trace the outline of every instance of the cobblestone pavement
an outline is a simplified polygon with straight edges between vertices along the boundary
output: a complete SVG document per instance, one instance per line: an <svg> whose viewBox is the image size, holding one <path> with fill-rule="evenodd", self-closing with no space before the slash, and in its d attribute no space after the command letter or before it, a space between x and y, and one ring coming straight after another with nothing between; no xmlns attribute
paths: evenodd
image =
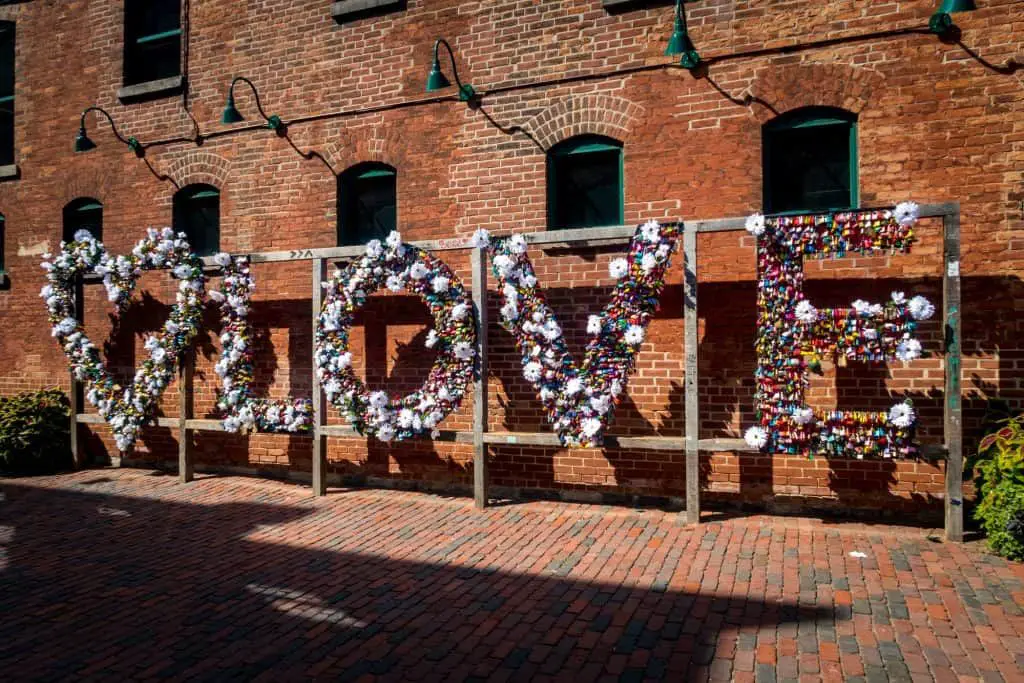
<svg viewBox="0 0 1024 683"><path fill-rule="evenodd" d="M55 477L0 480L0 676L5 680L303 680L483 680L578 681L703 680L1024 680L1023 569L969 547L938 543L916 529L758 516L711 521L694 530L673 513L550 503L506 504L479 514L469 501L400 491L343 490L315 500L304 487L260 480L209 477L181 486L173 478L143 471L95 470Z"/></svg>

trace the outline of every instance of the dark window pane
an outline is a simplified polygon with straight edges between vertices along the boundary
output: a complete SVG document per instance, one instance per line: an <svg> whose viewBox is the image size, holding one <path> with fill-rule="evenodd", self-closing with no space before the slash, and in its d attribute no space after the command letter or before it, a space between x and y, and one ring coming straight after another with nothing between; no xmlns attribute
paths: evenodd
<svg viewBox="0 0 1024 683"><path fill-rule="evenodd" d="M76 232L81 229L87 229L97 240L102 241L102 204L92 199L79 199L68 204L63 210L63 240L68 243L73 239Z"/></svg>
<svg viewBox="0 0 1024 683"><path fill-rule="evenodd" d="M181 36L180 31L180 0L129 0L126 6L125 17L124 70L125 84L139 83L180 75Z"/></svg>
<svg viewBox="0 0 1024 683"><path fill-rule="evenodd" d="M185 187L175 195L173 213L173 225L175 232L185 232L193 252L200 256L210 256L220 251L219 234L219 192L214 187L203 185Z"/></svg>
<svg viewBox="0 0 1024 683"><path fill-rule="evenodd" d="M380 164L357 166L343 173L339 180L338 199L339 230L338 241L341 246L363 244L374 238L384 239L397 226L396 175L393 168Z"/></svg>
<svg viewBox="0 0 1024 683"><path fill-rule="evenodd" d="M556 229L616 225L623 221L622 155L621 144L612 139L594 135L583 135L561 142L548 153L548 212L549 228Z"/></svg>
<svg viewBox="0 0 1024 683"><path fill-rule="evenodd" d="M5 22L0 24L0 165L8 165L15 163L14 152L15 60L15 27L13 23Z"/></svg>
<svg viewBox="0 0 1024 683"><path fill-rule="evenodd" d="M4 218L0 215L0 271L5 270L5 257L6 235L6 223Z"/></svg>

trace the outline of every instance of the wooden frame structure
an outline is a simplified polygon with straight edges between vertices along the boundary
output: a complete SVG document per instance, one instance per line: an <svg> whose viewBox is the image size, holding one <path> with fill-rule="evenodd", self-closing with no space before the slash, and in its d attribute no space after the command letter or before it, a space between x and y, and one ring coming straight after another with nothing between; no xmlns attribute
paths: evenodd
<svg viewBox="0 0 1024 683"><path fill-rule="evenodd" d="M683 222L684 289L683 303L685 358L685 434L678 437L606 436L606 448L685 451L687 522L695 524L700 521L699 451L753 452L742 438L699 439L697 268L697 234L745 230L745 218L721 219ZM943 219L943 312L945 365L944 444L924 449L928 454L946 456L945 532L948 540L961 541L963 533L962 478L963 474L961 381L960 206L956 202L920 206L920 217ZM488 260L484 249L470 247L467 239L447 239L411 243L428 251L471 250L472 295L477 314L478 373L473 394L473 430L463 431L441 430L438 441L469 443L473 445L474 497L477 508L484 508L488 504L487 452L490 445L560 446L555 432L526 433L512 432L488 432L488 402L487 305ZM156 418L156 425L179 431L178 476L183 483L193 480L191 443L194 432L224 431L220 420L193 418L192 405L194 357L190 351L182 361L179 385L181 416ZM324 294L320 284L326 277L328 262L363 255L363 246L256 253L248 255L253 264L292 261L312 261L312 319L315 332ZM315 495L325 495L327 488L327 437L364 438L350 427L326 424L326 403L313 362L313 404L315 415L313 430L312 487ZM547 248L583 248L629 242L635 231L635 225L531 233L524 236L529 244ZM98 414L83 414L81 385L72 376L72 448L76 465L84 464L78 425L105 423ZM81 317L83 297L78 296L78 309ZM212 258L204 261L212 267Z"/></svg>

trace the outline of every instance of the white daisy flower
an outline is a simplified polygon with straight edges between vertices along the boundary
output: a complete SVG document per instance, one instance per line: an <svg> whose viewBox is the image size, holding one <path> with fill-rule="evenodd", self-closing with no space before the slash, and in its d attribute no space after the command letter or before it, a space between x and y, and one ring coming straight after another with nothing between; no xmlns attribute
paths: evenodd
<svg viewBox="0 0 1024 683"><path fill-rule="evenodd" d="M525 238L519 234L515 234L508 238L507 243L506 243L510 252L514 254L523 254L527 249L527 243Z"/></svg>
<svg viewBox="0 0 1024 683"><path fill-rule="evenodd" d="M918 220L919 214L919 205L911 201L907 201L897 204L893 211L893 217L900 225L906 227L912 225Z"/></svg>
<svg viewBox="0 0 1024 683"><path fill-rule="evenodd" d="M660 224L655 220L650 220L642 225L640 229L641 238L648 243L654 243L660 241Z"/></svg>
<svg viewBox="0 0 1024 683"><path fill-rule="evenodd" d="M642 343L645 337L645 333L644 328L638 325L630 325L627 329L624 335L624 339L626 343L634 346Z"/></svg>
<svg viewBox="0 0 1024 683"><path fill-rule="evenodd" d="M428 268L423 264L419 262L415 262L409 269L409 276L415 280L423 280L429 273Z"/></svg>
<svg viewBox="0 0 1024 683"><path fill-rule="evenodd" d="M915 320L925 320L929 319L935 314L936 310L935 306L924 296L918 295L910 299L907 306L908 311Z"/></svg>
<svg viewBox="0 0 1024 683"><path fill-rule="evenodd" d="M490 246L490 234L488 230L480 228L473 235L470 241L470 246L477 248L485 248Z"/></svg>
<svg viewBox="0 0 1024 683"><path fill-rule="evenodd" d="M903 402L893 405L890 409L888 415L889 422L898 427L905 428L911 426L916 420L916 414L912 406L907 403Z"/></svg>
<svg viewBox="0 0 1024 683"><path fill-rule="evenodd" d="M538 382L541 378L543 369L540 363L533 361L524 365L523 374L525 379L532 383Z"/></svg>
<svg viewBox="0 0 1024 683"><path fill-rule="evenodd" d="M454 345L454 355L461 360L469 360L473 358L476 352L471 343L463 341L464 342L459 342Z"/></svg>
<svg viewBox="0 0 1024 683"><path fill-rule="evenodd" d="M616 279L620 279L626 276L629 270L628 261L624 258L617 258L610 262L609 267L609 274Z"/></svg>
<svg viewBox="0 0 1024 683"><path fill-rule="evenodd" d="M587 330L588 334L594 335L600 333L602 329L602 317L598 315L591 315L588 317Z"/></svg>
<svg viewBox="0 0 1024 683"><path fill-rule="evenodd" d="M792 418L794 422L800 425L806 425L814 421L814 414L813 409L806 407L797 407L792 414Z"/></svg>
<svg viewBox="0 0 1024 683"><path fill-rule="evenodd" d="M798 320L806 324L810 324L817 320L817 310L808 300L802 300L796 305L795 314Z"/></svg>
<svg viewBox="0 0 1024 683"><path fill-rule="evenodd" d="M438 275L431 280L431 285L434 292L440 294L447 292L449 287L450 281L448 277Z"/></svg>
<svg viewBox="0 0 1024 683"><path fill-rule="evenodd" d="M766 228L765 217L761 214L756 212L748 216L745 222L745 229L752 235L759 238L764 232Z"/></svg>
<svg viewBox="0 0 1024 683"><path fill-rule="evenodd" d="M900 360L905 361L911 361L920 357L922 350L922 344L916 339L907 337L898 344L896 351L896 357Z"/></svg>
<svg viewBox="0 0 1024 683"><path fill-rule="evenodd" d="M581 421L581 428L584 435L589 438L593 438L603 430L603 424L601 420L597 418L587 418Z"/></svg>
<svg viewBox="0 0 1024 683"><path fill-rule="evenodd" d="M767 444L768 436L766 430L759 426L752 426L745 431L744 438L745 442L752 448L761 449Z"/></svg>
<svg viewBox="0 0 1024 683"><path fill-rule="evenodd" d="M902 305L906 303L906 297L904 291L893 291L891 294L891 301L897 305Z"/></svg>

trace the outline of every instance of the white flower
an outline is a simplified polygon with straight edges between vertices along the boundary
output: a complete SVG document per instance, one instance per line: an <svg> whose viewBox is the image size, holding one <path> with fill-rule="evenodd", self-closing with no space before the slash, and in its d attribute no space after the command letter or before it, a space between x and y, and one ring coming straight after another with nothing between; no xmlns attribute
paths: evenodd
<svg viewBox="0 0 1024 683"><path fill-rule="evenodd" d="M54 327L55 331L61 335L67 335L75 331L78 324L76 319L72 317L65 317Z"/></svg>
<svg viewBox="0 0 1024 683"><path fill-rule="evenodd" d="M588 317L587 330L588 334L594 335L600 333L602 329L602 317L598 315L591 315Z"/></svg>
<svg viewBox="0 0 1024 683"><path fill-rule="evenodd" d="M467 360L472 359L475 355L475 350L472 344L464 341L455 344L454 348L454 352L457 358L461 360Z"/></svg>
<svg viewBox="0 0 1024 683"><path fill-rule="evenodd" d="M226 298L223 293L217 290L210 290L207 295L215 302L220 303L224 302Z"/></svg>
<svg viewBox="0 0 1024 683"><path fill-rule="evenodd" d="M377 409L381 409L387 406L389 400L385 391L376 391L371 394L369 398L369 402L372 407Z"/></svg>
<svg viewBox="0 0 1024 683"><path fill-rule="evenodd" d="M499 254L494 257L492 262L499 275L504 278L507 278L510 274L514 264L511 258L505 254Z"/></svg>
<svg viewBox="0 0 1024 683"><path fill-rule="evenodd" d="M614 380L610 385L609 389L610 393L613 397L618 397L623 391L623 384L618 380Z"/></svg>
<svg viewBox="0 0 1024 683"><path fill-rule="evenodd" d="M543 337L549 341L553 341L557 339L561 336L561 330L558 324L553 320L549 320L544 323L542 330Z"/></svg>
<svg viewBox="0 0 1024 683"><path fill-rule="evenodd" d="M863 337L868 340L872 341L878 339L878 333L877 329L868 327L864 329L862 333Z"/></svg>
<svg viewBox="0 0 1024 683"><path fill-rule="evenodd" d="M564 386L564 393L570 397L579 393L583 390L583 381L576 377L573 377L566 382Z"/></svg>
<svg viewBox="0 0 1024 683"><path fill-rule="evenodd" d="M904 291L893 291L891 294L891 301L897 305L903 305L906 301L906 297Z"/></svg>
<svg viewBox="0 0 1024 683"><path fill-rule="evenodd" d="M764 233L766 225L765 222L765 217L759 213L755 213L749 216L748 216L745 222L745 228L752 236L759 237Z"/></svg>
<svg viewBox="0 0 1024 683"><path fill-rule="evenodd" d="M188 265L182 264L174 268L172 272L175 277L182 280L190 278L192 270Z"/></svg>
<svg viewBox="0 0 1024 683"><path fill-rule="evenodd" d="M654 243L660 241L660 224L655 220L650 220L642 225L640 229L641 238L648 243Z"/></svg>
<svg viewBox="0 0 1024 683"><path fill-rule="evenodd" d="M603 428L603 424L601 420L597 418L587 418L581 421L581 429L584 435L589 438L592 438L599 434Z"/></svg>
<svg viewBox="0 0 1024 683"><path fill-rule="evenodd" d="M519 281L522 287L527 289L531 289L536 286L537 282L537 278L532 274L523 274L519 277Z"/></svg>
<svg viewBox="0 0 1024 683"><path fill-rule="evenodd" d="M428 333L427 337L424 343L427 348L433 348L439 340L439 337L436 331L432 329Z"/></svg>
<svg viewBox="0 0 1024 683"><path fill-rule="evenodd" d="M470 246L477 248L487 248L490 244L490 233L486 229L480 228L473 235L470 241Z"/></svg>
<svg viewBox="0 0 1024 683"><path fill-rule="evenodd" d="M216 254L213 258L214 262L218 265L224 267L230 265L231 261L231 256L227 253L221 252Z"/></svg>
<svg viewBox="0 0 1024 683"><path fill-rule="evenodd" d="M752 426L745 431L744 438L745 442L752 448L761 449L767 444L768 436L766 430L759 426Z"/></svg>
<svg viewBox="0 0 1024 683"><path fill-rule="evenodd" d="M519 234L513 234L507 241L507 246L510 252L514 254L523 254L527 249L527 243L524 237Z"/></svg>
<svg viewBox="0 0 1024 683"><path fill-rule="evenodd" d="M419 262L415 262L409 269L409 276L415 280L422 280L428 275L429 271L425 265Z"/></svg>
<svg viewBox="0 0 1024 683"><path fill-rule="evenodd" d="M898 427L904 428L908 427L914 423L916 419L916 415L912 406L907 403L904 402L893 405L889 411L888 416L889 422Z"/></svg>
<svg viewBox="0 0 1024 683"><path fill-rule="evenodd" d="M532 383L538 382L541 377L543 369L541 364L532 360L524 366L523 372L524 378Z"/></svg>
<svg viewBox="0 0 1024 683"><path fill-rule="evenodd" d="M907 308L913 318L918 321L930 319L934 315L936 311L935 307L928 299L921 295L917 295L910 299Z"/></svg>
<svg viewBox="0 0 1024 683"><path fill-rule="evenodd" d="M459 303L452 308L451 315L452 319L456 321L460 321L465 319L469 313L470 309L469 305L465 303Z"/></svg>
<svg viewBox="0 0 1024 683"><path fill-rule="evenodd" d="M798 320L806 324L814 323L817 319L817 310L808 300L802 300L796 305L795 314Z"/></svg>
<svg viewBox="0 0 1024 683"><path fill-rule="evenodd" d="M346 351L335 358L335 365L340 369L345 369L351 367L352 363L352 354Z"/></svg>
<svg viewBox="0 0 1024 683"><path fill-rule="evenodd" d="M401 246L402 242L401 234L397 231L393 231L387 236L386 241L387 247L393 250L397 250Z"/></svg>
<svg viewBox="0 0 1024 683"><path fill-rule="evenodd" d="M384 251L383 245L381 243L379 239L373 239L366 244L365 249L365 253L367 257L374 260L378 259L383 255Z"/></svg>
<svg viewBox="0 0 1024 683"><path fill-rule="evenodd" d="M607 395L601 395L601 396L590 397L590 405L596 412L603 415L609 411L611 407L612 401L611 397Z"/></svg>
<svg viewBox="0 0 1024 683"><path fill-rule="evenodd" d="M502 316L506 321L513 322L519 317L519 313L517 305L511 301L501 306L500 312Z"/></svg>
<svg viewBox="0 0 1024 683"><path fill-rule="evenodd" d="M399 292L404 288L404 284L402 278L397 275L393 274L387 277L386 284L387 289L393 292Z"/></svg>
<svg viewBox="0 0 1024 683"><path fill-rule="evenodd" d="M380 441L387 442L393 440L395 433L394 429L389 423L385 423L378 426L376 432L376 436Z"/></svg>
<svg viewBox="0 0 1024 683"><path fill-rule="evenodd" d="M91 242L93 238L92 234L88 230L83 228L76 231L73 237L74 241L79 242Z"/></svg>
<svg viewBox="0 0 1024 683"><path fill-rule="evenodd" d="M624 339L626 343L634 346L642 343L645 336L645 332L642 326L636 325L630 325L627 329L624 335Z"/></svg>
<svg viewBox="0 0 1024 683"><path fill-rule="evenodd" d="M654 269L657 264L657 257L652 253L645 253L641 259L641 268L646 273L650 273Z"/></svg>
<svg viewBox="0 0 1024 683"><path fill-rule="evenodd" d="M399 413L397 420L400 427L406 429L410 428L412 426L415 419L415 414L410 408L403 408Z"/></svg>
<svg viewBox="0 0 1024 683"><path fill-rule="evenodd" d="M896 351L896 356L899 360L906 361L910 361L921 357L922 345L917 339L907 337L898 344Z"/></svg>
<svg viewBox="0 0 1024 683"><path fill-rule="evenodd" d="M857 313L861 315L867 315L870 311L871 307L870 303L862 299L858 299L853 301L851 305L852 309Z"/></svg>
<svg viewBox="0 0 1024 683"><path fill-rule="evenodd" d="M154 362L159 364L164 362L166 358L167 354L166 350L162 347L155 347L151 352L151 358Z"/></svg>
<svg viewBox="0 0 1024 683"><path fill-rule="evenodd" d="M439 275L433 278L431 282L431 285L434 292L440 294L444 293L448 291L450 281L448 277Z"/></svg>
<svg viewBox="0 0 1024 683"><path fill-rule="evenodd" d="M626 276L629 270L628 261L624 258L617 258L610 262L609 267L609 274L616 279L620 279Z"/></svg>
<svg viewBox="0 0 1024 683"><path fill-rule="evenodd" d="M813 409L806 407L797 407L792 414L792 418L794 422L800 425L806 425L810 423L814 420L814 414Z"/></svg>
<svg viewBox="0 0 1024 683"><path fill-rule="evenodd" d="M915 202L909 201L898 203L893 211L893 218L902 226L907 227L914 224L918 220L919 214L919 206Z"/></svg>

